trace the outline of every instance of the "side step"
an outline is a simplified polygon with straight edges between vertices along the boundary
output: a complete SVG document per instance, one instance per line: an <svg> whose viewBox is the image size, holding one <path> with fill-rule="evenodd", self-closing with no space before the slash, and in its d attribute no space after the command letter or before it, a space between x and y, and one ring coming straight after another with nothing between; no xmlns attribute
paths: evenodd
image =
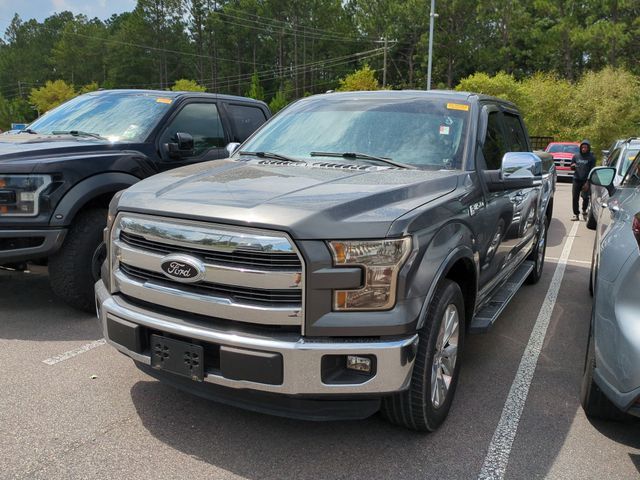
<svg viewBox="0 0 640 480"><path fill-rule="evenodd" d="M498 289L492 298L475 315L471 323L469 333L484 333L488 331L504 309L519 289L535 266L533 261L525 261L512 275L504 285Z"/></svg>

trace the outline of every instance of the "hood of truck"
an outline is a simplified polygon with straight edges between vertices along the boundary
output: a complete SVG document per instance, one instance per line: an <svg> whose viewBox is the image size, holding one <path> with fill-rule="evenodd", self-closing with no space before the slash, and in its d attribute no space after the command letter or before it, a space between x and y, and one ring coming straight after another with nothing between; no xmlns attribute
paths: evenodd
<svg viewBox="0 0 640 480"><path fill-rule="evenodd" d="M24 163L26 168L33 168L35 164L45 159L64 155L97 151L107 151L113 149L113 145L110 141L81 137L74 137L70 135L45 135L21 133L0 135L0 168L7 166L15 167L17 163Z"/></svg>
<svg viewBox="0 0 640 480"><path fill-rule="evenodd" d="M385 236L394 220L418 207L443 196L456 188L459 172L410 170L386 167L322 163L296 164L268 161L240 161L222 160L173 170L139 182L124 193L118 205L118 209L162 216L193 219L287 231L295 238L304 239L345 238L377 238Z"/></svg>

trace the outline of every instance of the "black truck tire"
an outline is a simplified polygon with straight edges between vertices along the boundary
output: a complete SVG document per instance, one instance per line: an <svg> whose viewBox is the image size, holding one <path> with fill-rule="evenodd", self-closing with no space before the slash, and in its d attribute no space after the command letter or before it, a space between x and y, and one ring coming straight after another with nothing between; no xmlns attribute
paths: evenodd
<svg viewBox="0 0 640 480"><path fill-rule="evenodd" d="M604 420L610 420L621 421L627 419L629 416L617 408L606 396L598 386L593 379L593 372L595 368L595 349L593 336L590 328L580 393L580 402L587 416Z"/></svg>
<svg viewBox="0 0 640 480"><path fill-rule="evenodd" d="M541 224L541 229L537 238L536 239L536 244L528 259L534 261L534 268L526 279L524 283L531 285L538 283L542 275L545 259L547 242L548 228L549 224L548 217L545 216L544 220Z"/></svg>
<svg viewBox="0 0 640 480"><path fill-rule="evenodd" d="M68 232L62 247L49 260L49 272L50 284L54 294L71 306L91 313L95 311L94 286L96 281L94 264L97 250L101 244L103 231L106 225L107 209L96 208L81 211L76 217Z"/></svg>
<svg viewBox="0 0 640 480"><path fill-rule="evenodd" d="M459 376L465 329L465 310L462 292L457 283L446 279L441 281L428 309L425 325L420 329L418 347L409 389L383 399L381 413L390 422L416 431L429 432L436 430L444 421L450 409ZM445 317L451 308L455 309L458 319L456 356L449 385L445 395L439 402L438 407L434 404L432 385L433 376L442 366L438 359L441 330Z"/></svg>

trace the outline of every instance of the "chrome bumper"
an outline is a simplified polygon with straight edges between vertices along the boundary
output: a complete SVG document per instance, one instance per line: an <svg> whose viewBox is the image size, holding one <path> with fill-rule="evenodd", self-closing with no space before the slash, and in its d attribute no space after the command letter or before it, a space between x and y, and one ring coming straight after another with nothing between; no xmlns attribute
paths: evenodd
<svg viewBox="0 0 640 480"><path fill-rule="evenodd" d="M204 381L210 383L236 389L246 389L290 395L359 394L384 394L405 390L409 385L415 356L407 352L415 352L418 340L418 335L384 341L369 341L323 338L314 339L291 335L283 339L256 335L243 335L209 327L205 328L191 321L146 310L133 305L117 295L111 296L103 282L99 281L96 285L97 312L107 342L136 361L148 365L152 364L149 356L134 352L108 338L107 317L118 319L160 331L215 344L281 354L283 361L283 381L281 385L265 384L241 380L232 380L211 372L206 373ZM324 355L372 355L376 357L376 374L365 382L356 384L324 384L321 377L321 362Z"/></svg>

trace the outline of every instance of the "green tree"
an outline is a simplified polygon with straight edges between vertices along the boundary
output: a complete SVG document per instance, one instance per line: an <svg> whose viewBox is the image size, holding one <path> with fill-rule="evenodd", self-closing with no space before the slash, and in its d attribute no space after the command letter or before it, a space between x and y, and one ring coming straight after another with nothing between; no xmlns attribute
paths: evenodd
<svg viewBox="0 0 640 480"><path fill-rule="evenodd" d="M204 92L206 91L206 87L199 85L196 81L187 79L180 79L175 82L171 88L172 91L185 91Z"/></svg>
<svg viewBox="0 0 640 480"><path fill-rule="evenodd" d="M251 78L251 82L250 87L246 94L249 97L258 100L264 100L265 96L264 93L264 89L261 85L260 80L258 75L255 71Z"/></svg>
<svg viewBox="0 0 640 480"><path fill-rule="evenodd" d="M375 73L366 63L362 68L354 72L339 80L339 84L338 91L376 90L380 89L380 86L375 76Z"/></svg>
<svg viewBox="0 0 640 480"><path fill-rule="evenodd" d="M44 113L51 109L76 96L77 94L73 86L68 84L62 80L57 80L55 81L47 81L43 87L32 89L29 98L30 102L34 105L40 114Z"/></svg>

